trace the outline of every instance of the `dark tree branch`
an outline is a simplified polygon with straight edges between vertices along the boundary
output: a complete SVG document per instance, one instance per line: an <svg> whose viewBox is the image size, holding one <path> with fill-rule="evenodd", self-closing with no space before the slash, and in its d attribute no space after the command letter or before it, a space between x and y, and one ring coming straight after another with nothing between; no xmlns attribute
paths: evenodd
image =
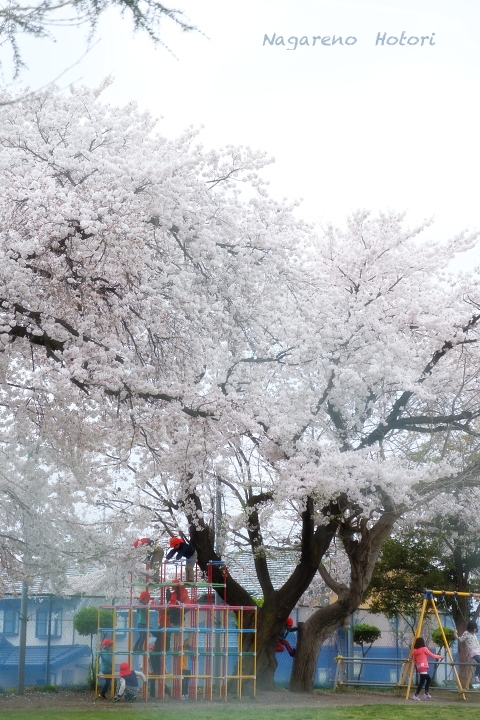
<svg viewBox="0 0 480 720"><path fill-rule="evenodd" d="M189 526L190 538L197 551L199 565L205 573L210 561L215 562L212 567L213 581L217 583L223 583L225 566L220 564L221 559L214 550L214 535L212 529L204 521L201 499L196 493L190 492L186 498L185 506L182 508L186 515ZM227 567L226 572L226 592L228 605L236 605L251 606L255 605L253 598L239 583L232 578ZM190 507L194 508L193 512Z"/></svg>
<svg viewBox="0 0 480 720"><path fill-rule="evenodd" d="M258 505L264 503L267 496L270 498L269 494L260 494L256 496L249 494L246 505L247 507L247 531L253 555L256 573L265 598L269 597L274 591L267 563L265 550L263 546L263 538L261 533L260 522L258 511Z"/></svg>
<svg viewBox="0 0 480 720"><path fill-rule="evenodd" d="M414 393L413 391L405 391L394 403L390 412L384 421L378 424L376 428L366 437L359 444L358 449L371 446L376 443L382 440L393 430L400 417ZM442 347L434 353L422 372L419 383L423 383L431 373L435 367L446 354L456 347L465 343L465 341L445 341ZM465 326L461 329L463 333L466 333L477 325L480 318L480 314L473 316Z"/></svg>

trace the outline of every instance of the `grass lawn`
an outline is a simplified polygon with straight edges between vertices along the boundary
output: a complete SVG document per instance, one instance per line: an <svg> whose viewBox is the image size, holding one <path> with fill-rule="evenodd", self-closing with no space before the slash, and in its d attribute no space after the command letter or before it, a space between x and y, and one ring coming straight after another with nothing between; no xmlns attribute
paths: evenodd
<svg viewBox="0 0 480 720"><path fill-rule="evenodd" d="M456 706L444 706L424 703L416 705L381 705L336 707L268 709L264 707L252 708L240 708L228 707L204 708L193 705L183 704L176 710L160 710L156 708L113 706L92 709L68 711L64 710L8 710L1 713L1 720L94 720L116 716L123 720L177 720L190 717L195 720L404 720L423 720L427 717L437 720L451 720L453 714L461 715L462 720L478 720L479 714L478 708Z"/></svg>

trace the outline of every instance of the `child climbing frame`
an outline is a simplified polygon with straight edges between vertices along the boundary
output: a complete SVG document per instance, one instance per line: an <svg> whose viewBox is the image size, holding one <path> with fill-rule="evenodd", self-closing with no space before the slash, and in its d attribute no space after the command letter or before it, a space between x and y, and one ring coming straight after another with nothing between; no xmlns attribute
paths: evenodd
<svg viewBox="0 0 480 720"><path fill-rule="evenodd" d="M189 699L193 700L221 698L226 701L229 694L239 698L246 694L250 696L256 694L256 606L227 606L224 602L226 582L226 569L224 563L215 563L223 569L223 582L213 583L213 562L209 567L206 581L195 573L195 583L183 583L183 568L176 562L173 576L169 562L161 566L160 582L147 585L151 600L146 613L146 627L136 628L137 612L145 609L145 605L134 600L141 594L133 582L130 603L102 606L113 611L113 628L99 628L98 647L106 635L112 639L112 675L100 674L99 679L118 676L119 662L129 662L132 668L143 672L147 679L142 692L144 699L153 698ZM138 650L140 643L134 643L139 632L146 633L147 642ZM141 587L145 593L145 582Z"/></svg>

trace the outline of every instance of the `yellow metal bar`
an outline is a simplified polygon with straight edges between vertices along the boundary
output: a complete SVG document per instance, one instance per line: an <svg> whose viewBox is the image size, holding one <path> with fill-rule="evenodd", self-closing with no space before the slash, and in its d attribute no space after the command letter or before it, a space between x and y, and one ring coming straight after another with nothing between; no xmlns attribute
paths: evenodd
<svg viewBox="0 0 480 720"><path fill-rule="evenodd" d="M454 663L452 654L446 638L438 611L433 598L431 601L438 624L444 643L445 648L448 653L454 672L457 683L459 690L462 694L463 699L466 700L465 694L463 693L463 689L456 667Z"/></svg>
<svg viewBox="0 0 480 720"><path fill-rule="evenodd" d="M430 590L425 591L437 596L441 596L456 597L454 596L463 597L467 597L480 598L480 593L474 593L462 592L450 591Z"/></svg>
<svg viewBox="0 0 480 720"><path fill-rule="evenodd" d="M334 681L334 685L333 690L336 691L339 684L341 682L340 678L340 674L343 670L344 676L346 675L346 671L343 656L339 655L333 659L336 663L336 669Z"/></svg>

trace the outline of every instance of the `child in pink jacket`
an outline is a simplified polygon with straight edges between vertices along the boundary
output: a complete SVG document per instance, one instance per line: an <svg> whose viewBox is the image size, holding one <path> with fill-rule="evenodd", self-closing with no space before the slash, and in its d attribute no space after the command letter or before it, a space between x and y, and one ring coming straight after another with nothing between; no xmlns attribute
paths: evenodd
<svg viewBox="0 0 480 720"><path fill-rule="evenodd" d="M437 659L441 659L443 656L432 653L426 646L423 638L419 637L415 640L413 653L412 657L419 674L419 682L415 693L412 699L417 701L420 700L419 694L423 686L425 685L425 689L423 699L431 698L429 691L431 680L431 678L428 672L429 668L428 657Z"/></svg>

